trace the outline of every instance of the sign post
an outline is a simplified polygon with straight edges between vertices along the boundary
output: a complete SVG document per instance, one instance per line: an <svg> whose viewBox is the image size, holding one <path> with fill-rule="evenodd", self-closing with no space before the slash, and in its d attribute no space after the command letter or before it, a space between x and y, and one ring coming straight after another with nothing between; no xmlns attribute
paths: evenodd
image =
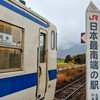
<svg viewBox="0 0 100 100"><path fill-rule="evenodd" d="M87 73L87 77L86 81L87 85L87 100L100 100L100 12L98 8L92 3L94 2L90 2L90 3L86 11L86 59Z"/></svg>

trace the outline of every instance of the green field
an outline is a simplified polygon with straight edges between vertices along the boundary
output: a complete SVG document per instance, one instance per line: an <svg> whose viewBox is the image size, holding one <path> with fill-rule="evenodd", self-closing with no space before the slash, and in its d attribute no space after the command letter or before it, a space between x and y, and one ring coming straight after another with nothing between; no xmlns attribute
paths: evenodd
<svg viewBox="0 0 100 100"><path fill-rule="evenodd" d="M65 61L64 60L57 60L57 65L60 64L67 64L63 62Z"/></svg>
<svg viewBox="0 0 100 100"><path fill-rule="evenodd" d="M79 65L80 64L75 64L71 62L67 63L65 63L63 59L61 59L59 60L58 58L57 63L57 68L62 68L66 67Z"/></svg>

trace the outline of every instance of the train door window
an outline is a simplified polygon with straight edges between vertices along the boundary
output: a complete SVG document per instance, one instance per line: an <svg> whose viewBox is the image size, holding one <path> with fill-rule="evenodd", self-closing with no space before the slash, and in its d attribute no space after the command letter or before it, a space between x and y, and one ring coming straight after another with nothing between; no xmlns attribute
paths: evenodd
<svg viewBox="0 0 100 100"><path fill-rule="evenodd" d="M46 62L45 61L45 34L41 33L40 34L40 63Z"/></svg>
<svg viewBox="0 0 100 100"><path fill-rule="evenodd" d="M22 62L21 64L22 60L22 50L23 52L22 47L23 43L22 43L23 41L22 36L23 38L22 34L23 36L23 29L7 23L0 21L0 72L10 71L21 70Z"/></svg>
<svg viewBox="0 0 100 100"><path fill-rule="evenodd" d="M51 33L51 49L54 50L55 48L55 32L53 30Z"/></svg>

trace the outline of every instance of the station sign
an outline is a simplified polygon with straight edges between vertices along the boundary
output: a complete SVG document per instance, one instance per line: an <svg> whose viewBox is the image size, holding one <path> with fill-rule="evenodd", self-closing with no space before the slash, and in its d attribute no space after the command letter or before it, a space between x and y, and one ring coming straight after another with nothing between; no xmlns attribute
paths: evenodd
<svg viewBox="0 0 100 100"><path fill-rule="evenodd" d="M86 96L87 94L87 100L100 100L100 12L98 8L94 5L92 1L91 1L86 11L86 62L87 72L87 76L86 80L87 86L86 84L87 91Z"/></svg>

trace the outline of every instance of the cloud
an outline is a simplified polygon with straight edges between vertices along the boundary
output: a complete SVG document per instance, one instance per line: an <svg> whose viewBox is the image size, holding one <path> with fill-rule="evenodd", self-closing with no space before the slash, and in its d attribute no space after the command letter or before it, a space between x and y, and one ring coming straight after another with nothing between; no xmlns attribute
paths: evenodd
<svg viewBox="0 0 100 100"><path fill-rule="evenodd" d="M72 47L75 44L80 44L80 36L81 32L85 32L85 11L90 1L91 0L49 0L51 1L45 0L24 0L27 2L27 6L31 7L34 11L38 13L44 17L49 20L57 26L58 34L58 49L64 49L66 44L66 47L67 49ZM93 0L94 3L99 7L100 7L100 0Z"/></svg>

